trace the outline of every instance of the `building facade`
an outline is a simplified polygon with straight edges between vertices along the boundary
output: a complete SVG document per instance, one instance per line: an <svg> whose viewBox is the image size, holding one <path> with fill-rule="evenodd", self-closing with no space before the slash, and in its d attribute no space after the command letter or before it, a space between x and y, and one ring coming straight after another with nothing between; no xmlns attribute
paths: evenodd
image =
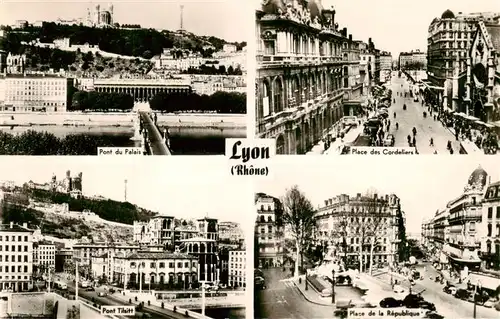
<svg viewBox="0 0 500 319"><path fill-rule="evenodd" d="M402 255L403 238L405 238L405 225L404 214L401 210L399 198L395 194L380 196L376 193L365 195L358 194L354 197L344 194L325 200L324 205L317 210L315 217L317 227L316 240L328 251L327 256L333 260L344 262L346 268L353 267L357 268L360 263L368 267L371 247L373 244L373 263L389 264L398 263Z"/></svg>
<svg viewBox="0 0 500 319"><path fill-rule="evenodd" d="M477 27L468 56L466 72L464 76L465 80L454 84L460 87L454 91L453 99L460 99L461 104L457 106L457 111L459 111L477 118L484 122L500 128L500 24L493 24L479 21Z"/></svg>
<svg viewBox="0 0 500 319"><path fill-rule="evenodd" d="M48 75L23 74L19 75L13 74L7 74L5 78L5 99L0 111L15 112L65 112L69 103L73 85L73 80L68 78L58 76Z"/></svg>
<svg viewBox="0 0 500 319"><path fill-rule="evenodd" d="M428 88L431 93L436 104L449 108L456 109L456 105L452 107L453 100L452 95L458 96L452 92L457 85L456 82L459 75L467 70L467 63L474 36L477 29L478 22L482 20L488 23L498 23L499 14L496 13L486 12L467 14L460 12L456 15L451 10L446 10L439 18L435 18L431 23L428 29L428 44L427 57L428 61L427 70L429 83Z"/></svg>
<svg viewBox="0 0 500 319"><path fill-rule="evenodd" d="M54 243L50 243L45 241L35 242L33 245L33 265L37 266L39 270L46 270L50 268L55 268L55 257L56 247Z"/></svg>
<svg viewBox="0 0 500 319"><path fill-rule="evenodd" d="M6 291L19 292L28 291L32 286L33 264L33 231L27 228L26 223L22 226L12 223L8 224L0 224L0 291Z"/></svg>
<svg viewBox="0 0 500 319"><path fill-rule="evenodd" d="M284 262L284 226L282 220L282 213L281 204L277 198L264 194L258 194L256 197L256 203L257 217L255 229L256 247L256 266L263 268L272 267L280 267Z"/></svg>
<svg viewBox="0 0 500 319"><path fill-rule="evenodd" d="M479 227L481 228L480 232L484 235L481 242L481 258L485 269L500 270L500 182L496 182L489 185L487 189L483 200L482 215L482 220L484 221Z"/></svg>
<svg viewBox="0 0 500 319"><path fill-rule="evenodd" d="M281 1L269 1L256 13L257 43L257 90L256 113L257 135L261 138L271 138L276 140L277 154L304 154L322 137L323 133L343 117L343 107L344 89L349 84L349 66L360 61L348 61L348 53L344 51L352 44L347 34L347 28L340 31L334 19L335 11L318 9L311 11L306 5L291 1L286 7ZM314 7L318 4L310 2Z"/></svg>
<svg viewBox="0 0 500 319"><path fill-rule="evenodd" d="M157 94L161 92L183 94L188 94L192 92L191 82L189 79L181 78L173 78L171 79L156 80L140 79L94 79L93 84L93 89L98 92L115 93L122 93L131 95L136 102L147 102L153 98Z"/></svg>
<svg viewBox="0 0 500 319"><path fill-rule="evenodd" d="M137 251L139 252L127 254L120 253L114 256L113 280L128 287L130 285L136 287L142 286L145 291L148 284L155 288L156 284L177 286L182 289L189 289L191 285L199 280L198 273L199 266L195 257L190 255L178 253L171 253L160 251Z"/></svg>
<svg viewBox="0 0 500 319"><path fill-rule="evenodd" d="M229 263L228 261L229 269L229 287L246 287L246 250L236 250L234 251L229 251Z"/></svg>

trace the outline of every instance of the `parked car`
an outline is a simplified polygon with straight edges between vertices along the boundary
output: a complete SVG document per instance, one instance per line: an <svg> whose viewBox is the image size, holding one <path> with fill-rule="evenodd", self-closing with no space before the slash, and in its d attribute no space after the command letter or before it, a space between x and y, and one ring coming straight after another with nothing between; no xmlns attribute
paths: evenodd
<svg viewBox="0 0 500 319"><path fill-rule="evenodd" d="M468 290L464 289L457 289L454 296L459 299L466 300L469 298L470 294L470 292Z"/></svg>
<svg viewBox="0 0 500 319"><path fill-rule="evenodd" d="M451 285L447 286L446 285L443 289L443 293L444 292L448 294L455 295L455 294L457 290L457 288L455 286Z"/></svg>
<svg viewBox="0 0 500 319"><path fill-rule="evenodd" d="M388 297L381 300L379 305L383 308L393 308L400 307L403 305L403 301L390 297Z"/></svg>
<svg viewBox="0 0 500 319"><path fill-rule="evenodd" d="M254 281L255 289L257 290L261 290L265 289L265 279L262 277L255 277Z"/></svg>
<svg viewBox="0 0 500 319"><path fill-rule="evenodd" d="M419 303L419 308L428 310L432 311L436 311L436 308L434 304L430 302L426 301L423 301Z"/></svg>
<svg viewBox="0 0 500 319"><path fill-rule="evenodd" d="M421 303L425 302L424 298L420 295L414 294L409 294L403 299L403 303L405 307L410 308L420 308L421 304Z"/></svg>
<svg viewBox="0 0 500 319"><path fill-rule="evenodd" d="M107 294L106 292L98 292L98 296L100 297L104 297L108 295Z"/></svg>
<svg viewBox="0 0 500 319"><path fill-rule="evenodd" d="M441 315L434 311L428 311L423 318L432 319L444 319L445 317Z"/></svg>

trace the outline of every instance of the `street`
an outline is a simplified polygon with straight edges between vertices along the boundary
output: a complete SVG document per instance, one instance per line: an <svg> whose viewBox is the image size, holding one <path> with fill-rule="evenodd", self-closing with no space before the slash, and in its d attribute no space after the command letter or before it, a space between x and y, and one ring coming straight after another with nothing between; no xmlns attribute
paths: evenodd
<svg viewBox="0 0 500 319"><path fill-rule="evenodd" d="M415 285L411 288L413 293L418 293L423 291L421 295L423 296L425 300L435 304L438 313L446 318L473 318L473 303L458 299L453 296L442 291L444 285L429 279L434 278L439 274L429 263L421 263L416 266L416 269L424 276L424 280L417 280ZM477 314L476 318L498 318L499 314L495 309L483 307L478 305L476 308ZM377 277L387 282L390 282L390 275L386 273ZM409 284L407 280L400 284L407 289L409 288ZM426 271L424 273L424 267L426 267Z"/></svg>
<svg viewBox="0 0 500 319"><path fill-rule="evenodd" d="M412 134L413 127L417 129L416 142L417 148L420 154L432 154L436 151L440 154L449 154L447 147L447 142L451 140L454 154L459 154L460 144L449 130L443 126L441 122L433 119L426 107L422 106L421 102L416 102L410 96L404 97L404 92L409 92L409 83L403 76L400 78L393 76L391 81L392 97L397 101L392 103L389 109L389 117L391 124L389 133L395 135L395 147L408 147L407 136ZM429 145L431 136L434 141L434 147ZM423 117L423 111L427 111L427 118ZM399 124L399 129L396 130L395 123ZM402 108L405 103L407 107L406 111ZM403 95L398 97L398 92ZM396 118L392 115L396 112Z"/></svg>
<svg viewBox="0 0 500 319"><path fill-rule="evenodd" d="M319 318L333 318L333 307L314 304L306 300L292 282L283 282L279 280L286 278L286 275L281 268L272 268L263 270L267 288L264 290L256 290L254 304L254 318L270 318L296 318L300 319Z"/></svg>

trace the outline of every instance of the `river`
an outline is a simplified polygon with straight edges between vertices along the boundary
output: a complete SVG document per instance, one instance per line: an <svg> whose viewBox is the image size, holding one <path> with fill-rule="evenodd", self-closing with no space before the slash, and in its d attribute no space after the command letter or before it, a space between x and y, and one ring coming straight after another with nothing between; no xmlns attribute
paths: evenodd
<svg viewBox="0 0 500 319"><path fill-rule="evenodd" d="M225 152L225 138L237 138L246 136L246 128L204 128L178 127L169 129L170 135L170 146L174 155L223 155ZM140 142L129 139L133 136L132 127L109 127L87 126L41 126L34 125L29 127L22 126L6 127L0 127L0 130L7 133L16 134L24 132L28 130L45 131L51 133L60 138L64 137L71 134L81 134L91 136L98 136L102 139L109 145L116 147L129 147L140 146ZM90 156L96 154L86 154Z"/></svg>
<svg viewBox="0 0 500 319"><path fill-rule="evenodd" d="M242 319L246 318L246 309L244 308L207 308L205 311L205 315L211 318L216 319ZM196 312L201 313L201 310L193 310Z"/></svg>

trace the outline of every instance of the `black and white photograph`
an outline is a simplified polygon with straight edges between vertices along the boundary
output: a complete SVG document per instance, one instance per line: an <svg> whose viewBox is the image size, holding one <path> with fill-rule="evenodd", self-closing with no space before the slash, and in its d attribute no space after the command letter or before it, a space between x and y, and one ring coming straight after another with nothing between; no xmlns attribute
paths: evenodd
<svg viewBox="0 0 500 319"><path fill-rule="evenodd" d="M256 8L256 137L275 139L278 154L320 154L331 155L352 154L355 147L405 149L407 154L496 154L499 148L500 120L500 82L499 77L500 9L496 0L467 1L463 0L417 1L382 0L378 1L358 0L341 1L325 0L254 0Z"/></svg>
<svg viewBox="0 0 500 319"><path fill-rule="evenodd" d="M2 160L0 191L0 318L152 318L245 319L246 303L252 298L246 294L246 235L251 236L253 224L252 189L234 179L229 181L220 174L199 166L194 169L190 160L177 161L175 168L162 165L163 160L140 166L131 161L121 162L92 157L88 160L74 157L63 157L47 160L31 157ZM132 312L113 315L104 314L104 307L122 306ZM207 159L212 169L221 166ZM26 170L16 170L17 165L25 165Z"/></svg>
<svg viewBox="0 0 500 319"><path fill-rule="evenodd" d="M307 160L290 157L277 160L273 182L257 183L255 199L256 218L254 244L254 318L346 318L350 308L367 311L375 307L402 314L410 311L420 318L499 318L500 312L500 170L493 157L426 157L386 160L374 159L368 162L359 158L340 157L333 167L330 160L317 159ZM302 170L296 169L299 162Z"/></svg>
<svg viewBox="0 0 500 319"><path fill-rule="evenodd" d="M0 4L0 155L97 155L99 147L132 147L146 155L224 155L225 138L246 137L247 37L253 26L248 9L238 0L115 1L111 2L68 0L4 0Z"/></svg>

